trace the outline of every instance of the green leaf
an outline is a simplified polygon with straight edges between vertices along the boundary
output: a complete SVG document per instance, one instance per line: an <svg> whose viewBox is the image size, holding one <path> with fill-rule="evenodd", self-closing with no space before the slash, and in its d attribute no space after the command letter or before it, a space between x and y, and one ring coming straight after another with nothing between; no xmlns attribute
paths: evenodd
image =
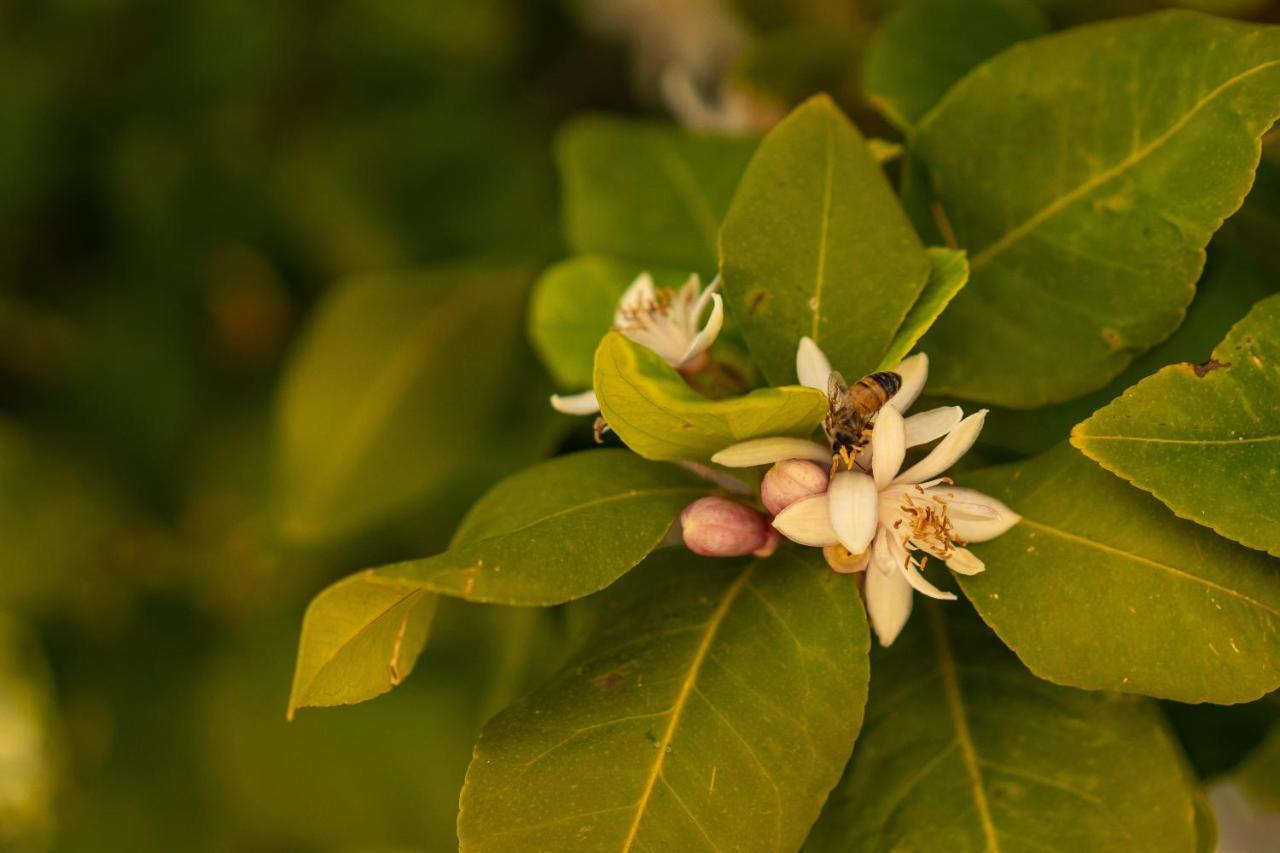
<svg viewBox="0 0 1280 853"><path fill-rule="evenodd" d="M577 452L526 469L499 483L472 508L448 550L437 556L401 562L367 570L375 579L480 602L525 605L551 605L582 597L603 588L640 562L662 540L683 507L712 490L705 481L677 467L650 463L621 448Z"/></svg>
<svg viewBox="0 0 1280 853"><path fill-rule="evenodd" d="M560 132L555 148L563 183L564 215L567 242L575 253L611 255L636 262L710 274L717 266L716 234L731 197L756 144L756 139L697 135L672 126L632 120L594 116L574 120Z"/></svg>
<svg viewBox="0 0 1280 853"><path fill-rule="evenodd" d="M928 335L923 348L932 355L932 391L1017 407L1029 407L1068 399L1103 385L1140 353L1169 335L1178 326L1203 265L1208 239L1248 193L1259 158L1260 138L1280 112L1280 29L1224 21L1189 12L1169 12L1075 29L1017 46L979 67L955 86L921 125L913 152L930 171L933 191L970 260L972 281Z"/></svg>
<svg viewBox="0 0 1280 853"><path fill-rule="evenodd" d="M921 245L861 135L826 96L817 96L804 103L765 137L743 178L721 232L721 266L725 299L763 373L774 386L794 381L796 348L802 335L814 338L838 369L855 376L874 370L927 280L930 266Z"/></svg>
<svg viewBox="0 0 1280 853"><path fill-rule="evenodd" d="M1001 499L1024 517L1021 523L993 541L972 546L988 567L981 575L960 578L960 585L985 619L1034 673L1049 680L1082 688L1119 690L1190 702L1249 702L1280 686L1280 561L1219 538L1204 528L1177 518L1156 500L1100 468L1065 444L1026 463L976 472L963 483Z"/></svg>
<svg viewBox="0 0 1280 853"><path fill-rule="evenodd" d="M658 460L704 460L730 444L756 437L780 435L808 436L819 426L828 407L825 393L799 385L759 389L741 397L714 401L699 396L659 355L613 331L602 340L596 355L594 387L604 418L628 447L646 458Z"/></svg>
<svg viewBox="0 0 1280 853"><path fill-rule="evenodd" d="M390 583L366 572L343 579L323 591L310 603L305 615L287 714L291 720L297 708L343 705L366 701L390 690L410 674L428 637L439 598L418 586Z"/></svg>
<svg viewBox="0 0 1280 853"><path fill-rule="evenodd" d="M4 732L3 783L0 788L0 846L13 851L49 849L55 826L55 797L61 784L63 749L52 680L35 634L24 624L0 611L0 731Z"/></svg>
<svg viewBox="0 0 1280 853"><path fill-rule="evenodd" d="M863 79L866 96L899 128L909 132L957 80L978 64L1018 42L1038 36L1049 29L1044 13L1027 0L907 0L887 16L868 47Z"/></svg>
<svg viewBox="0 0 1280 853"><path fill-rule="evenodd" d="M1277 294L1259 303L1230 333L1204 364L1181 364L1168 367L1142 381L1074 429L1071 443L1105 468L1155 495L1179 516L1201 523L1238 542L1280 556L1280 298Z"/></svg>
<svg viewBox="0 0 1280 853"><path fill-rule="evenodd" d="M993 408L979 442L1013 450L1024 455L1037 455L1065 439L1075 425L1122 394L1125 390L1162 367L1182 361L1201 361L1251 308L1253 304L1275 292L1276 288L1271 278L1239 250L1216 239L1210 250L1207 269L1197 286L1196 294L1184 321L1168 339L1136 359L1108 385L1094 392L1067 402L1030 410Z"/></svg>
<svg viewBox="0 0 1280 853"><path fill-rule="evenodd" d="M329 291L306 330L282 381L277 422L279 523L283 536L296 543L315 544L359 532L403 512L444 481L462 472L480 451L489 452L491 420L512 406L512 395L527 394L537 383L512 383L513 375L526 357L521 332L522 305L528 277L524 272L459 267L426 273L370 276L349 281Z"/></svg>
<svg viewBox="0 0 1280 853"><path fill-rule="evenodd" d="M931 271L924 289L916 302L911 308L880 363L881 368L892 368L908 355L919 340L933 324L968 281L969 271L967 259L964 252L942 248L930 248L925 250L931 265Z"/></svg>
<svg viewBox="0 0 1280 853"><path fill-rule="evenodd" d="M1218 837L1219 833L1217 819L1206 793L1202 791L1196 793L1194 800L1196 833L1197 835L1196 848L1197 853L1214 853L1218 847Z"/></svg>
<svg viewBox="0 0 1280 853"><path fill-rule="evenodd" d="M816 552L786 547L771 559L746 562L707 560L679 551L654 558L602 600L597 629L576 657L547 684L491 721L481 735L462 795L458 834L467 851L547 850L798 849L846 761L860 725L866 695L868 634L862 606L853 581L830 571Z"/></svg>
<svg viewBox="0 0 1280 853"><path fill-rule="evenodd" d="M679 287L687 280L689 273L654 269L646 270L636 263L598 256L580 256L552 265L535 284L530 307L529 334L540 356L557 382L564 388L579 389L591 387L595 352L603 336L612 328L618 301L626 289L641 272L650 271L658 287Z"/></svg>
<svg viewBox="0 0 1280 853"><path fill-rule="evenodd" d="M997 642L966 606L927 601L892 647L876 651L865 725L846 775L832 796L804 849L814 851L932 850L944 838L946 850L1040 850L1193 851L1195 842L1193 794L1176 745L1150 700L1067 689L1034 678Z"/></svg>

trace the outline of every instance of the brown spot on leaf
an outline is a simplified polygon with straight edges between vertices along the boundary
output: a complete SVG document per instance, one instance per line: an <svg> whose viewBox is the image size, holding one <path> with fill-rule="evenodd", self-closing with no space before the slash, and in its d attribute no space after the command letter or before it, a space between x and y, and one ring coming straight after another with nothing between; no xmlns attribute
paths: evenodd
<svg viewBox="0 0 1280 853"><path fill-rule="evenodd" d="M1192 368L1197 377L1202 378L1210 372L1226 367L1230 367L1230 363L1224 363L1220 362L1215 359L1209 359L1209 360L1194 366Z"/></svg>
<svg viewBox="0 0 1280 853"><path fill-rule="evenodd" d="M766 292L762 289L757 289L751 293L748 299L748 311L753 314L757 312L767 297Z"/></svg>
<svg viewBox="0 0 1280 853"><path fill-rule="evenodd" d="M1123 339L1117 331L1109 327L1101 329L1101 335L1108 345L1114 349L1119 349L1123 348L1125 344Z"/></svg>

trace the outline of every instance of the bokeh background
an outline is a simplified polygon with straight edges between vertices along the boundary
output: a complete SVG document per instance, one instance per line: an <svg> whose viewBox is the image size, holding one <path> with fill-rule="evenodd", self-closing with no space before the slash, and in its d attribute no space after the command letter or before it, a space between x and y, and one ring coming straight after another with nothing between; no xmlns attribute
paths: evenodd
<svg viewBox="0 0 1280 853"><path fill-rule="evenodd" d="M821 88L832 92L871 134L890 132L858 98L859 53L886 3L849 0L275 0L0 0L0 850L452 850L457 797L475 737L487 717L557 664L574 631L575 613L475 607L447 600L415 675L392 694L355 708L306 712L284 722L301 611L325 583L366 564L438 552L472 499L506 472L589 438L544 406L550 386L524 341L523 296L541 267L562 255L552 140L558 123L585 110L666 116L656 81L666 62L686 62L701 83L732 78L778 110ZM290 511L294 472L278 451L282 395L317 362L314 343L350 281L406 281L460 328L415 379L397 429L380 434L360 475L335 462L330 502L303 519ZM1063 22L1153 7L1154 2L1052 2L1044 4ZM370 356L383 332L374 313L331 358L336 371ZM1271 208L1255 204L1236 231L1256 228L1259 263L1275 264ZM1266 18L1270 3L1197 3Z"/></svg>

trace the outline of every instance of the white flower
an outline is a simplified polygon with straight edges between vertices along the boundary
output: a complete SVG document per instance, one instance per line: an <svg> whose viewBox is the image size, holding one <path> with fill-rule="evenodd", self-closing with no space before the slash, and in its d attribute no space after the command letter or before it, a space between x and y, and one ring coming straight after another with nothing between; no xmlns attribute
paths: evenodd
<svg viewBox="0 0 1280 853"><path fill-rule="evenodd" d="M963 546L997 537L1019 521L1019 516L997 500L968 489L959 488L940 476L972 447L984 423L986 409L964 418L958 407L945 407L904 418L901 413L919 394L927 374L927 360L922 353L904 361L896 371L903 377L900 390L877 414L868 446L859 450L853 468L835 473L826 492L796 501L778 512L773 525L785 536L800 544L823 548L831 568L843 572L867 571L865 594L869 617L882 645L891 645L910 615L913 590L940 599L955 599L954 594L936 589L920 572L929 555L943 561L954 572L973 575L983 571L983 563ZM765 438L733 445L712 458L722 466L769 464L795 457L821 463L831 459L831 449L802 438ZM797 354L797 373L804 384L825 389L831 366L814 343L804 338ZM921 461L902 472L906 449L943 438Z"/></svg>
<svg viewBox="0 0 1280 853"><path fill-rule="evenodd" d="M650 274L646 272L639 275L622 296L616 309L613 328L635 342L649 348L678 370L691 370L716 339L723 324L724 314L722 297L716 292L719 285L718 278L703 290L698 274L692 274L680 290L657 289ZM600 408L592 390L574 395L551 395L551 405L560 412L576 415L596 414ZM709 304L711 311L706 323L699 328L701 319Z"/></svg>

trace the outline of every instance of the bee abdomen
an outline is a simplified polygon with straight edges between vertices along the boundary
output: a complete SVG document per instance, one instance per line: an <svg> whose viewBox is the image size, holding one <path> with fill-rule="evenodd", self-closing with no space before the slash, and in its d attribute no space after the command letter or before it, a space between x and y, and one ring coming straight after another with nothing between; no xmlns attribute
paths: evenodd
<svg viewBox="0 0 1280 853"><path fill-rule="evenodd" d="M884 402L890 398L900 389L902 380L899 374L889 371L884 371L871 374L860 380L858 384L873 392Z"/></svg>

